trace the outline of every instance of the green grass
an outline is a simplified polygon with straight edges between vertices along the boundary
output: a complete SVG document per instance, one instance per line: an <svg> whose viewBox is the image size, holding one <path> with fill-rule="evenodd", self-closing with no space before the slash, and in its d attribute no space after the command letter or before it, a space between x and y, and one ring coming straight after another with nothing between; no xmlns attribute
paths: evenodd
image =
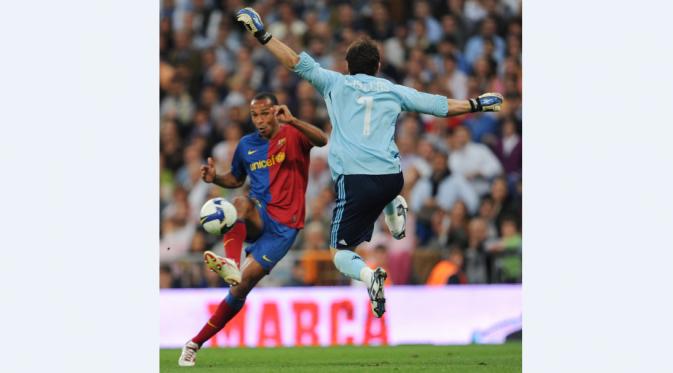
<svg viewBox="0 0 673 373"><path fill-rule="evenodd" d="M161 372L184 372L188 371L209 372L336 372L408 372L499 373L522 372L521 343L508 343L503 345L436 346L418 345L375 347L359 347L349 346L335 347L263 348L206 348L198 352L196 366L192 368L181 368L176 364L181 350L160 350Z"/></svg>

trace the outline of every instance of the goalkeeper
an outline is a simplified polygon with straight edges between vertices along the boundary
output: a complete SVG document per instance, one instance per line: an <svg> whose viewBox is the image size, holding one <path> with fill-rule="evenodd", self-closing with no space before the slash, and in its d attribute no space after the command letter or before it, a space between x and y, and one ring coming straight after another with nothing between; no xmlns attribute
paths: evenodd
<svg viewBox="0 0 673 373"><path fill-rule="evenodd" d="M331 224L330 247L336 269L350 278L362 281L367 285L373 313L380 318L385 311L384 281L388 274L381 268L372 271L354 251L362 242L371 240L375 221L383 210L386 223L395 239L401 239L405 236L407 205L403 197L399 195L404 183L400 165L399 152L394 141L395 127L399 113L403 111L424 113L442 117L454 116L472 112L499 111L504 98L498 93L486 93L468 100L458 100L422 92L375 77L381 64L377 45L368 38L362 38L352 43L346 53L349 75L321 68L319 64L305 52L299 54L267 32L259 15L251 7L237 11L237 20L286 67L311 83L325 100L332 127L328 160L337 196Z"/></svg>

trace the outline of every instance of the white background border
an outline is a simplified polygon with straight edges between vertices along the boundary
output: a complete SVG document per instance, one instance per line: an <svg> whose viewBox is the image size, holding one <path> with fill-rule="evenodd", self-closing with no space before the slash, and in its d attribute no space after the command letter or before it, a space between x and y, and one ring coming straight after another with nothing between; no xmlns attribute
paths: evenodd
<svg viewBox="0 0 673 373"><path fill-rule="evenodd" d="M155 1L69 1L14 2L0 10L0 43L3 53L0 65L0 168L2 175L0 198L2 329L3 371L158 372L158 22L159 4ZM525 143L524 242L524 372L663 372L669 370L673 307L672 292L673 163L671 106L673 81L672 3L660 1L527 1L524 7Z"/></svg>
<svg viewBox="0 0 673 373"><path fill-rule="evenodd" d="M1 372L153 372L159 369L158 260L158 201L159 159L158 44L159 3L155 1L99 1L67 0L63 1L21 1L4 4L0 13L0 96L0 153L2 178L0 197L0 267L2 303L0 349L3 353Z"/></svg>

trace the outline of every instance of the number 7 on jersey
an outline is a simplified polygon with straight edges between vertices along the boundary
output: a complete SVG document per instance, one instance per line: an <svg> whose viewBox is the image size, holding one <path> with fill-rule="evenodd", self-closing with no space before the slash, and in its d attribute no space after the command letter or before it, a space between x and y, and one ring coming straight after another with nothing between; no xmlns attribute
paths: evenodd
<svg viewBox="0 0 673 373"><path fill-rule="evenodd" d="M373 96L362 96L357 99L357 103L365 106L364 126L363 131L363 136L369 136L371 131L371 115L373 107Z"/></svg>

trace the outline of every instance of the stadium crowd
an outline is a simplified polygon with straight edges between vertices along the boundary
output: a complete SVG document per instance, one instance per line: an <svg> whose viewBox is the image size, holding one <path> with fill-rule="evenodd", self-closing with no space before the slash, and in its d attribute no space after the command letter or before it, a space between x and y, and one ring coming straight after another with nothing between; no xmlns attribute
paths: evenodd
<svg viewBox="0 0 673 373"><path fill-rule="evenodd" d="M226 190L200 180L199 168L209 155L215 159L218 173L226 172L240 137L254 130L247 105L257 92L270 91L298 117L329 132L331 128L324 102L312 86L284 68L235 22L234 12L246 6L254 6L272 34L298 51L305 50L325 68L347 73L345 53L349 43L364 34L379 42L382 59L380 77L423 91L463 100L485 92L502 92L506 102L499 113L475 113L453 118L442 118L406 113L399 117L396 138L405 179L404 193L410 208L407 236L399 241L392 238L381 218L370 243L359 249L369 265L387 268L390 284L444 284L521 282L522 121L521 0L373 1L296 0L292 1L162 0L160 11L160 287L214 287L227 286L217 275L205 269L200 254L206 250L223 251L220 238L207 234L198 224L199 207L209 198L220 196L229 198L246 193L246 189ZM327 236L335 197L325 147L312 149L308 188L306 194L306 226L288 254L260 285L265 286L345 285L350 280L340 275L331 262Z"/></svg>

